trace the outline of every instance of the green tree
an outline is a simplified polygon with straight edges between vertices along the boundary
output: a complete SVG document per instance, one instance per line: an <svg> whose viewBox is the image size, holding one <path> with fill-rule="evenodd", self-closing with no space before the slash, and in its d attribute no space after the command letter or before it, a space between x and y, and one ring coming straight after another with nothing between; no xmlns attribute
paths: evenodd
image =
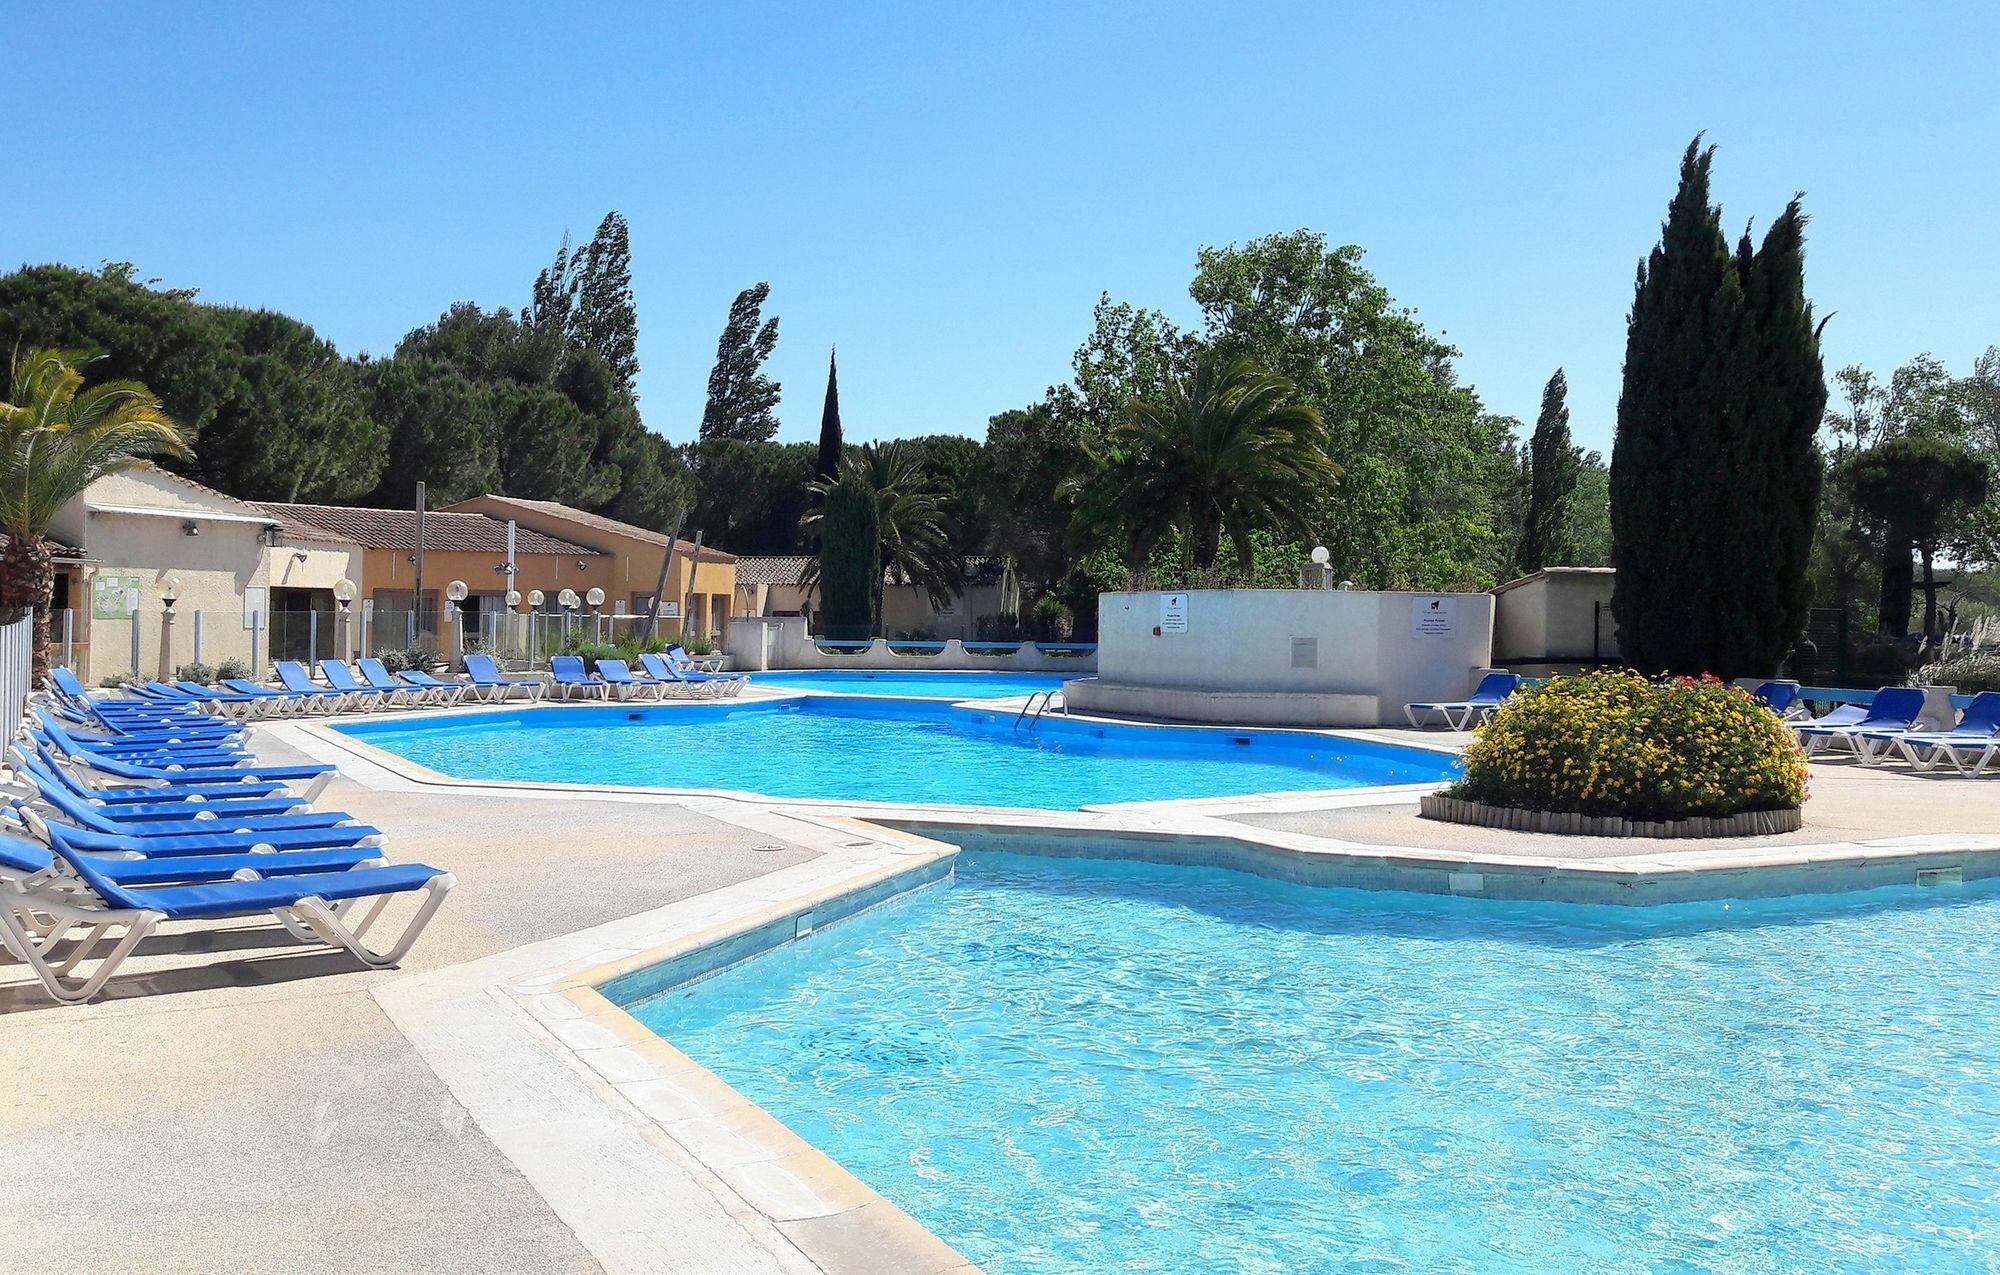
<svg viewBox="0 0 2000 1275"><path fill-rule="evenodd" d="M606 214L590 241L569 260L568 269L574 277L573 299L568 316L568 345L591 352L603 359L627 394L636 398L635 383L639 367L636 355L638 326L631 279L629 233L625 218L615 210Z"/></svg>
<svg viewBox="0 0 2000 1275"><path fill-rule="evenodd" d="M835 639L856 639L872 636L879 623L882 582L878 498L873 479L857 456L844 461L841 474L833 481L819 480L813 485L820 501L818 530L821 548L816 564L824 635Z"/></svg>
<svg viewBox="0 0 2000 1275"><path fill-rule="evenodd" d="M136 458L155 455L187 456L186 436L151 390L134 381L108 381L86 388L81 368L94 361L88 352L36 349L14 354L7 401L0 404L0 527L8 541L0 551L0 606L33 609L33 676L38 683L45 674L54 570L45 534L57 513L97 479L126 467Z"/></svg>
<svg viewBox="0 0 2000 1275"><path fill-rule="evenodd" d="M838 396L836 352L830 351L828 380L824 399L815 471L815 476L822 479L831 479L837 475L844 448Z"/></svg>
<svg viewBox="0 0 2000 1275"><path fill-rule="evenodd" d="M700 428L701 440L723 438L760 443L773 438L780 424L773 411L780 400L781 386L764 375L761 368L773 351L778 337L778 317L761 320L761 309L769 294L769 283L761 282L737 294L718 342L716 360L708 382L708 396Z"/></svg>
<svg viewBox="0 0 2000 1275"><path fill-rule="evenodd" d="M834 483L816 479L810 489L819 502L804 517L801 530L809 544L817 539L822 546L819 566L809 566L806 577L809 583L824 570L827 500L834 487L860 478L875 496L879 576L897 583L921 586L934 604L945 604L963 588L963 560L954 548L939 492L913 449L898 441L880 445L867 444L844 459L841 475Z"/></svg>
<svg viewBox="0 0 2000 1275"><path fill-rule="evenodd" d="M388 459L368 503L396 508L412 507L417 481L426 481L428 501L443 506L501 489L496 439L487 414L486 390L444 362L417 354L363 364L360 379L370 417L384 428L388 436Z"/></svg>
<svg viewBox="0 0 2000 1275"><path fill-rule="evenodd" d="M1546 384L1540 411L1529 446L1529 491L1522 535L1517 557L1517 570L1524 575L1552 565L1572 565L1577 549L1571 538L1572 508L1582 469L1582 450L1572 445L1564 373L1559 368Z"/></svg>
<svg viewBox="0 0 2000 1275"><path fill-rule="evenodd" d="M809 503L808 483L813 480L816 449L811 443L753 443L721 438L700 442L690 450L696 496L688 527L704 532L707 542L740 554L785 555L802 553L801 522Z"/></svg>
<svg viewBox="0 0 2000 1275"><path fill-rule="evenodd" d="M250 499L345 500L372 489L386 455L386 433L366 415L354 368L304 323L280 314L199 304L193 290L156 288L153 281L139 281L129 264L116 263L96 274L55 265L26 268L0 279L0 349L69 348L101 351L92 373L108 379L139 381L160 396L166 410L201 445L190 459L167 458L168 465L231 494Z"/></svg>
<svg viewBox="0 0 2000 1275"><path fill-rule="evenodd" d="M1823 470L1814 439L1826 401L1815 326L1803 289L1803 213L1794 199L1754 253L1747 235L1732 255L1708 195L1713 148L1702 149L1699 138L1687 148L1660 242L1638 269L1609 487L1617 578L1613 603L1627 658L1644 669L1729 675L1769 675L1788 652L1803 627L1807 562Z"/></svg>
<svg viewBox="0 0 2000 1275"><path fill-rule="evenodd" d="M984 445L985 504L991 518L990 544L1014 555L1024 588L1036 594L1053 591L1071 570L1066 542L1073 515L1072 491L1088 466L1081 415L1059 413L1048 401L998 414L990 418Z"/></svg>
<svg viewBox="0 0 2000 1275"><path fill-rule="evenodd" d="M1240 565L1248 567L1253 551L1252 532L1301 537L1312 531L1307 511L1314 496L1342 473L1324 451L1325 426L1317 410L1300 402L1293 382L1263 370L1252 357L1210 351L1199 358L1191 375L1171 379L1159 400L1135 400L1101 456L1097 468L1083 479L1076 516L1081 533L1122 542L1129 565L1141 566L1172 533L1184 536L1195 568L1212 568L1225 538L1231 542Z"/></svg>
<svg viewBox="0 0 2000 1275"><path fill-rule="evenodd" d="M1482 413L1476 395L1456 383L1453 347L1432 337L1361 264L1363 250L1353 245L1329 250L1325 236L1301 229L1227 247L1202 249L1191 293L1203 311L1202 344L1230 355L1250 354L1266 369L1295 383L1301 401L1317 409L1326 424L1326 447L1346 467L1341 483L1319 490L1308 512L1338 574L1375 587L1484 587L1509 568L1520 523L1505 499L1516 477L1507 435Z"/></svg>
<svg viewBox="0 0 2000 1275"><path fill-rule="evenodd" d="M1852 488L1858 506L1885 527L1884 594L1880 608L1884 631L1898 637L1907 632L1911 603L1910 553L1914 549L1921 564L1921 587L1925 600L1923 631L1928 640L1939 637L1935 556L1965 515L1988 499L1990 465L1958 441L1936 436L1906 435L1883 443L1849 461Z"/></svg>

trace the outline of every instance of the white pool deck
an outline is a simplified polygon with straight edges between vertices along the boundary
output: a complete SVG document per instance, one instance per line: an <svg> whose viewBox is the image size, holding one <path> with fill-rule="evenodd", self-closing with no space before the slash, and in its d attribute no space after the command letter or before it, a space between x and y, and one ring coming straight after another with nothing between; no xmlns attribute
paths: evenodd
<svg viewBox="0 0 2000 1275"><path fill-rule="evenodd" d="M437 775L310 721L261 728L260 750L339 761L343 775L321 801L383 827L394 858L449 866L463 883L401 971L363 971L335 955L301 953L270 926L168 927L93 1006L57 1006L0 963L0 1065L14 1100L0 1106L0 1171L35 1208L0 1212L0 1252L47 1252L50 1235L89 1236L63 1248L63 1269L227 1271L947 1272L972 1270L961 1256L596 991L612 976L824 914L841 897L943 869L961 842L1235 864L1281 876L1385 888L1633 902L1709 893L1816 890L1855 880L1910 881L1920 869L2000 870L2000 784L1816 764L1804 831L1728 844L1618 841L1497 833L1415 820L1416 787L1129 804L1073 813L772 800L745 794L466 781ZM1448 747L1464 737L1379 731L1388 741Z"/></svg>

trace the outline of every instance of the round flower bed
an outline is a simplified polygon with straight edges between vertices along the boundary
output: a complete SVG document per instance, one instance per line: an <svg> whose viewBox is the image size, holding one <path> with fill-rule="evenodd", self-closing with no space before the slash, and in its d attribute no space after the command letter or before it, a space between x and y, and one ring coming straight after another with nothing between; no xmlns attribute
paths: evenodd
<svg viewBox="0 0 2000 1275"><path fill-rule="evenodd" d="M1550 680L1518 692L1488 719L1464 754L1464 777L1426 803L1425 813L1434 817L1548 830L1653 835L1713 835L1781 831L1799 826L1797 812L1806 795L1806 762L1802 751L1776 714L1738 687L1710 678L1653 682L1633 672L1602 672ZM1570 817L1553 819L1465 817L1479 808Z"/></svg>

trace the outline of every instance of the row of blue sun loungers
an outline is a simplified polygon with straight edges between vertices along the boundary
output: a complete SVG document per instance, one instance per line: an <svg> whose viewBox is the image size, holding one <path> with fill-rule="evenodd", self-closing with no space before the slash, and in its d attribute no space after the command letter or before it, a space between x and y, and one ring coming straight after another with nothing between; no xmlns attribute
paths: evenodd
<svg viewBox="0 0 2000 1275"><path fill-rule="evenodd" d="M27 729L10 744L6 780L0 787L0 943L60 1001L84 1001L100 993L130 954L161 924L267 915L298 941L339 948L370 967L392 966L407 954L456 882L450 874L427 864L391 864L380 831L341 812L317 810L312 803L335 773L329 765L267 765L247 749L249 727L189 705L86 694L72 677L60 677L35 705ZM394 940L377 947L367 937L393 899L414 898L415 911Z"/></svg>
<svg viewBox="0 0 2000 1275"><path fill-rule="evenodd" d="M1899 760L1920 771L1947 769L1960 775L1977 776L1988 773L2000 758L2000 691L1976 694L1956 722L1934 722L1925 718L1926 692L1919 688L1887 687L1878 690L1868 705L1843 705L1821 717L1793 724L1809 756L1846 752L1866 766Z"/></svg>
<svg viewBox="0 0 2000 1275"><path fill-rule="evenodd" d="M313 715L386 707L450 706L463 702L499 702L518 697L533 701L553 692L565 700L577 697L631 698L640 695L722 696L740 693L748 677L699 669L677 647L664 654L641 655L642 671L634 671L624 659L600 659L595 674L588 672L580 656L556 656L551 662L551 679L505 674L490 655L467 654L465 678L441 678L418 669L391 673L380 659L320 660L320 681L300 661L277 661L273 669L281 685L275 687L240 679L226 679L212 687L189 681L132 683L126 688L134 698L156 706L200 710L241 720L278 715ZM67 668L54 671L62 692L73 697L86 694L82 685Z"/></svg>

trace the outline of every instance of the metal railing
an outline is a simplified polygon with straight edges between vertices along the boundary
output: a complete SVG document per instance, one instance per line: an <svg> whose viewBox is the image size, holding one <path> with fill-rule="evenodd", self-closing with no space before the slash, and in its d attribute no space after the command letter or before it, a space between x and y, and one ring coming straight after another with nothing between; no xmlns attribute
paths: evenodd
<svg viewBox="0 0 2000 1275"><path fill-rule="evenodd" d="M17 618L0 626L0 713L8 724L9 736L25 717L27 700L32 689L34 626L32 613L23 613Z"/></svg>

